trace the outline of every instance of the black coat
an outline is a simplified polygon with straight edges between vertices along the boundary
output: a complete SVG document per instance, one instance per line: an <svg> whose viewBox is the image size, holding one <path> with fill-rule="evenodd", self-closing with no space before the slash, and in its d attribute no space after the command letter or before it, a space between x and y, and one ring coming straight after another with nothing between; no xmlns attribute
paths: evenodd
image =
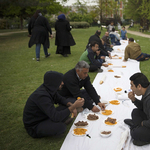
<svg viewBox="0 0 150 150"><path fill-rule="evenodd" d="M31 37L29 43L29 47L31 47L35 44L39 44L39 43L44 45L45 47L49 48L50 44L49 39L49 33L48 33L49 31L51 35L52 33L52 31L47 19L46 18L42 16L38 16L38 18L36 19L33 17L31 18L29 23L28 28L29 35L31 35Z"/></svg>
<svg viewBox="0 0 150 150"><path fill-rule="evenodd" d="M108 52L105 50L103 44L102 46L102 42L100 38L97 34L95 34L90 37L87 45L86 48L89 48L89 44L93 41L94 41L98 42L99 46L99 50L101 50L100 54L105 56L109 56Z"/></svg>
<svg viewBox="0 0 150 150"><path fill-rule="evenodd" d="M80 89L83 87L84 87L86 91L96 104L100 102L99 99L99 97L95 89L91 83L90 81L90 77L89 76L84 79L80 81L79 80L77 76L76 71L77 70L74 69L70 70L64 75L63 80L64 84L62 88L59 92L59 94L67 98L69 97L73 97L77 99L77 97L79 97L83 98L83 97L82 93ZM90 105L89 107L91 107Z"/></svg>
<svg viewBox="0 0 150 150"><path fill-rule="evenodd" d="M54 122L60 122L64 120L70 113L70 112L66 105L66 107L66 109L59 111L57 111L54 105L55 104L60 104L65 105L67 104L68 101L65 98L58 94L57 90L62 81L63 76L59 73L52 71L50 71L46 73L44 77L44 83L31 94L26 103L23 114L23 120L25 128L29 128L34 127L43 121L49 119Z"/></svg>
<svg viewBox="0 0 150 150"><path fill-rule="evenodd" d="M56 36L55 41L55 45L60 46L72 46L76 44L73 38L71 33L69 32L71 31L70 24L67 20L63 20L59 19L61 20L57 20L55 24Z"/></svg>

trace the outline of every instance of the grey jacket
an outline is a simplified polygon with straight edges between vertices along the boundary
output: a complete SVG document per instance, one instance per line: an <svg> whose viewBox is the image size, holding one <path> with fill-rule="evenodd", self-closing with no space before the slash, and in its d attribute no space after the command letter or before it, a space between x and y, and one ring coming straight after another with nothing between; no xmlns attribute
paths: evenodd
<svg viewBox="0 0 150 150"><path fill-rule="evenodd" d="M144 95L143 95L141 100L140 100L137 99L133 102L136 107L141 110L145 113L148 119L143 121L143 126L150 128L150 85L149 85Z"/></svg>

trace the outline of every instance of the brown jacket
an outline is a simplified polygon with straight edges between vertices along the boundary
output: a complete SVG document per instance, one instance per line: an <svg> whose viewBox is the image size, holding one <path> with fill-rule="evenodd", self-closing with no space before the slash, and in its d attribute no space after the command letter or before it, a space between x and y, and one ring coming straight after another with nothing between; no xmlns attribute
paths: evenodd
<svg viewBox="0 0 150 150"><path fill-rule="evenodd" d="M141 50L140 45L136 43L132 42L130 42L128 46L125 48L125 51L124 60L127 61L129 57L131 59L135 59L142 53Z"/></svg>

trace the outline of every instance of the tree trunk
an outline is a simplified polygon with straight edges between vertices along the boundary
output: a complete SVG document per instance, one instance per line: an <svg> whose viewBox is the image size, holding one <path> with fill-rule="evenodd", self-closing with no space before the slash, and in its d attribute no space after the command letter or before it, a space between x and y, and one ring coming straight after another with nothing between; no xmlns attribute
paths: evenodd
<svg viewBox="0 0 150 150"><path fill-rule="evenodd" d="M23 18L21 14L20 19L20 29L23 30Z"/></svg>

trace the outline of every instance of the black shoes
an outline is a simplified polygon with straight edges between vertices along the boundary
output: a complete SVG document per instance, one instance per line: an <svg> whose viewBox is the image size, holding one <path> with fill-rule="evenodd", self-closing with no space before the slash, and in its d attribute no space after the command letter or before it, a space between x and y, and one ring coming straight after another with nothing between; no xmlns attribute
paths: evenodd
<svg viewBox="0 0 150 150"><path fill-rule="evenodd" d="M68 57L68 55L67 54L63 54L63 57Z"/></svg>
<svg viewBox="0 0 150 150"><path fill-rule="evenodd" d="M141 141L133 140L133 144L137 146L141 146L145 145L150 144L150 142L145 142Z"/></svg>
<svg viewBox="0 0 150 150"><path fill-rule="evenodd" d="M131 127L135 126L134 125L133 121L131 120L133 119L126 119L125 118L124 123L130 126Z"/></svg>
<svg viewBox="0 0 150 150"><path fill-rule="evenodd" d="M48 55L45 55L45 58L49 57L51 54L49 52Z"/></svg>
<svg viewBox="0 0 150 150"><path fill-rule="evenodd" d="M40 58L36 58L37 61L40 61Z"/></svg>

